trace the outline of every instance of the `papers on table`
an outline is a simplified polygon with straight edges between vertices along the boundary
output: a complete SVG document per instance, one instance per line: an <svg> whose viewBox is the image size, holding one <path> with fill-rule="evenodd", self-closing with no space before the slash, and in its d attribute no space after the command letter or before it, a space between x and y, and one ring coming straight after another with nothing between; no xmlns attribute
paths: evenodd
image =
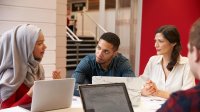
<svg viewBox="0 0 200 112"><path fill-rule="evenodd" d="M1 110L0 111L1 112L30 112L30 111L21 107L17 106L15 107L9 108Z"/></svg>

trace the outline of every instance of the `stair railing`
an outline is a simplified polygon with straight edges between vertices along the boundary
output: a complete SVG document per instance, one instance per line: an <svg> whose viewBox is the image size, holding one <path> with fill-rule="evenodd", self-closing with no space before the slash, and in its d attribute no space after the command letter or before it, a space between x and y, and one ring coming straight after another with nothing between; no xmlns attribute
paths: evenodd
<svg viewBox="0 0 200 112"><path fill-rule="evenodd" d="M84 9L81 11L82 19L82 35L84 35L84 16L87 16L89 20L93 22L95 25L95 37L97 41L98 33L99 33L100 35L100 31L98 32L98 28L104 33L108 31L105 29L99 24L88 14L87 15L86 9Z"/></svg>
<svg viewBox="0 0 200 112"><path fill-rule="evenodd" d="M79 57L78 56L79 52L79 48L80 42L84 41L80 39L79 40L78 36L75 35L73 31L71 31L71 30L67 25L66 27L66 33L68 37L70 37L71 40L75 42L74 43L76 47L76 66L79 62Z"/></svg>
<svg viewBox="0 0 200 112"><path fill-rule="evenodd" d="M82 41L82 40L78 38L79 37L75 35L73 31L71 31L71 30L67 25L66 27L66 32L67 36L68 36L72 39L70 40L77 41Z"/></svg>

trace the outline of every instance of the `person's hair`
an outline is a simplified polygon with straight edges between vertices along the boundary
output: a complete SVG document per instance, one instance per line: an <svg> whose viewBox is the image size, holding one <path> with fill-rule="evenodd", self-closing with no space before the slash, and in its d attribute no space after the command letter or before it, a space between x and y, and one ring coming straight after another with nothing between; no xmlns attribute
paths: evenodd
<svg viewBox="0 0 200 112"><path fill-rule="evenodd" d="M100 39L104 40L113 45L113 49L116 50L118 50L120 43L120 38L115 34L111 32L107 32L105 33L101 36L99 40L102 40Z"/></svg>
<svg viewBox="0 0 200 112"><path fill-rule="evenodd" d="M190 47L190 51L192 51L192 47L195 46L199 51L200 49L200 17L192 26L191 30L190 31L190 36L189 41Z"/></svg>
<svg viewBox="0 0 200 112"><path fill-rule="evenodd" d="M172 25L163 25L165 26L161 26L156 32L157 33L161 33L164 37L165 38L171 43L176 43L174 47L171 55L171 59L166 68L170 71L171 71L177 62L178 59L180 55L181 47L182 49L180 41L180 35L176 27Z"/></svg>

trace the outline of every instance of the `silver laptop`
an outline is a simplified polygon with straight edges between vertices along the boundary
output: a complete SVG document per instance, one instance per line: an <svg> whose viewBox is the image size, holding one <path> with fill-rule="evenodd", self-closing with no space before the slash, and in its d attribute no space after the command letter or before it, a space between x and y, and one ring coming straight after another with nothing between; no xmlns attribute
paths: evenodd
<svg viewBox="0 0 200 112"><path fill-rule="evenodd" d="M128 95L126 87L124 83L112 83L108 84L98 84L84 85L80 85L79 88L80 96L82 101L84 112L134 112L132 106L131 102Z"/></svg>
<svg viewBox="0 0 200 112"><path fill-rule="evenodd" d="M33 92L31 108L31 111L35 112L36 111L42 111L58 109L63 108L67 108L71 106L73 94L75 82L74 78L67 78L65 79L47 80L34 81Z"/></svg>
<svg viewBox="0 0 200 112"><path fill-rule="evenodd" d="M92 84L99 84L114 83L125 83L127 88L128 93L133 106L138 106L140 104L141 98L141 89L143 84L143 80L139 77L118 77L102 76L93 76L92 79Z"/></svg>

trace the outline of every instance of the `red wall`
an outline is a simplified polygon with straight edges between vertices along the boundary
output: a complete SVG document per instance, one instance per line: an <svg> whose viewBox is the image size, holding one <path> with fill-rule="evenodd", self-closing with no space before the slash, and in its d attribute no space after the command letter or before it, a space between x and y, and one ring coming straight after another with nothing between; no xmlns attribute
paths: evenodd
<svg viewBox="0 0 200 112"><path fill-rule="evenodd" d="M196 19L200 17L200 0L143 0L142 22L141 39L140 68L140 74L142 74L145 67L148 61L148 60L151 56L156 54L156 52L154 46L154 37L156 29L163 25L167 24L171 24L176 26L177 27L179 31L181 36L182 50L181 54L184 56L187 56L187 44L188 40L189 30L192 24Z"/></svg>

